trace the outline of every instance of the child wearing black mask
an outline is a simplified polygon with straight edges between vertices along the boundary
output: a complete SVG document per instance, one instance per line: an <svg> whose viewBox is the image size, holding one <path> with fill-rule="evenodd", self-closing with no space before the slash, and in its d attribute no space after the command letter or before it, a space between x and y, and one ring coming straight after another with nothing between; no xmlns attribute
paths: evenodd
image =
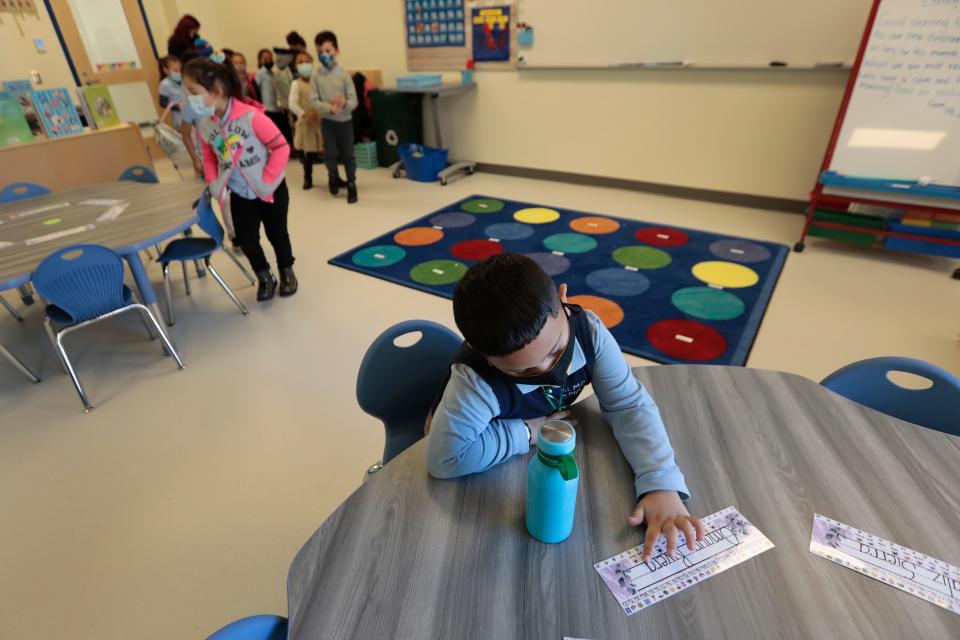
<svg viewBox="0 0 960 640"><path fill-rule="evenodd" d="M291 129L288 118L281 110L279 106L276 82L273 72L274 62L272 50L262 48L258 53L257 59L258 63L258 69L254 77L261 102L267 115L274 123L280 131L287 142L291 144Z"/></svg>

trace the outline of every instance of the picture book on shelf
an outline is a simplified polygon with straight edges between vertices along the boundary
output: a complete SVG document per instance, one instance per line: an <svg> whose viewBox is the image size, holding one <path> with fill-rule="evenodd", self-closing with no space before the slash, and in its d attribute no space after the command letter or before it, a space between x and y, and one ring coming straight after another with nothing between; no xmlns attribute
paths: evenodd
<svg viewBox="0 0 960 640"><path fill-rule="evenodd" d="M83 133L83 128L75 107L69 94L65 88L58 88L54 89L37 90L33 92L34 103L38 114L49 137L53 138Z"/></svg>
<svg viewBox="0 0 960 640"><path fill-rule="evenodd" d="M33 100L33 87L30 80L9 80L1 83L3 90L12 94L17 98L22 112L28 123L34 137L45 137L46 135L39 117L36 111Z"/></svg>
<svg viewBox="0 0 960 640"><path fill-rule="evenodd" d="M11 92L0 92L0 147L10 146L33 141L33 135L27 120L22 111L17 97Z"/></svg>
<svg viewBox="0 0 960 640"><path fill-rule="evenodd" d="M98 129L110 128L122 124L118 114L108 86L104 85L92 85L78 88L77 92L91 128Z"/></svg>

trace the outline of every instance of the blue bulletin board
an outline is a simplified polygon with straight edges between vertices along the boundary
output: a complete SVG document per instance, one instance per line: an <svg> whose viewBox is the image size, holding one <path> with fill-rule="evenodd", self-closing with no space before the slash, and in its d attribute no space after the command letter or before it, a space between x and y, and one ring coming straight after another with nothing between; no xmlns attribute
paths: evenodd
<svg viewBox="0 0 960 640"><path fill-rule="evenodd" d="M407 47L412 48L451 47L462 47L466 45L465 26L464 0L406 0Z"/></svg>
<svg viewBox="0 0 960 640"><path fill-rule="evenodd" d="M477 62L507 62L511 60L510 6L474 7L471 14L471 30L473 50L473 59Z"/></svg>

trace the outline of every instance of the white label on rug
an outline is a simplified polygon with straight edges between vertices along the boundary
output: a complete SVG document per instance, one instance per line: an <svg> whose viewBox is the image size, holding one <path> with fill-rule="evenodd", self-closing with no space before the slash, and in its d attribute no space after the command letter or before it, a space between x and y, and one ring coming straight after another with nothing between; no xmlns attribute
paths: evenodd
<svg viewBox="0 0 960 640"><path fill-rule="evenodd" d="M95 225L91 224L72 228L41 236L26 240L25 245L30 246L53 240L68 236L86 232L95 229Z"/></svg>
<svg viewBox="0 0 960 640"><path fill-rule="evenodd" d="M638 272L639 270L639 268L631 266L625 266L624 268L629 271L634 272Z"/></svg>
<svg viewBox="0 0 960 640"><path fill-rule="evenodd" d="M657 233L656 236L658 239L669 240L670 236L666 234Z"/></svg>
<svg viewBox="0 0 960 640"><path fill-rule="evenodd" d="M443 228L442 226L434 225L433 224L433 228L437 230L442 230Z"/></svg>
<svg viewBox="0 0 960 640"><path fill-rule="evenodd" d="M689 344L694 342L694 339L690 337L680 334L676 334L675 337L676 340L684 342Z"/></svg>
<svg viewBox="0 0 960 640"><path fill-rule="evenodd" d="M440 275L444 275L444 271L440 269L434 268L430 270L435 274Z"/></svg>
<svg viewBox="0 0 960 640"><path fill-rule="evenodd" d="M501 241L500 239L491 237L490 239L489 237L489 241L496 243L500 243Z"/></svg>
<svg viewBox="0 0 960 640"><path fill-rule="evenodd" d="M375 253L374 256L376 259L381 260L385 259L387 257L383 254L379 253Z"/></svg>
<svg viewBox="0 0 960 640"><path fill-rule="evenodd" d="M560 251L552 251L552 254L558 256L564 256L564 253Z"/></svg>
<svg viewBox="0 0 960 640"><path fill-rule="evenodd" d="M707 286L710 288L718 290L722 290L723 288L722 286L714 284L708 284Z"/></svg>
<svg viewBox="0 0 960 640"><path fill-rule="evenodd" d="M731 248L729 252L735 254L739 255L743 255L745 252L741 249Z"/></svg>

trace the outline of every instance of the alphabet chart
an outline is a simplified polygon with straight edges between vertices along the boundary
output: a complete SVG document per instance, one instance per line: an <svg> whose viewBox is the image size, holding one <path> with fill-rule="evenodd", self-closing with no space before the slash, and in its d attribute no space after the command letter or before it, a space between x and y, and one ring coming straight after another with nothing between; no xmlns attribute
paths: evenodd
<svg viewBox="0 0 960 640"><path fill-rule="evenodd" d="M672 559L665 554L666 542L663 535L657 540L652 558L646 562L641 561L644 545L640 545L596 564L595 568L626 614L631 615L774 547L770 541L732 506L702 519L706 529L704 539L697 542L693 551L686 548L683 533L679 534L679 546Z"/></svg>
<svg viewBox="0 0 960 640"><path fill-rule="evenodd" d="M956 613L960 613L960 568L818 514L814 514L810 552Z"/></svg>

